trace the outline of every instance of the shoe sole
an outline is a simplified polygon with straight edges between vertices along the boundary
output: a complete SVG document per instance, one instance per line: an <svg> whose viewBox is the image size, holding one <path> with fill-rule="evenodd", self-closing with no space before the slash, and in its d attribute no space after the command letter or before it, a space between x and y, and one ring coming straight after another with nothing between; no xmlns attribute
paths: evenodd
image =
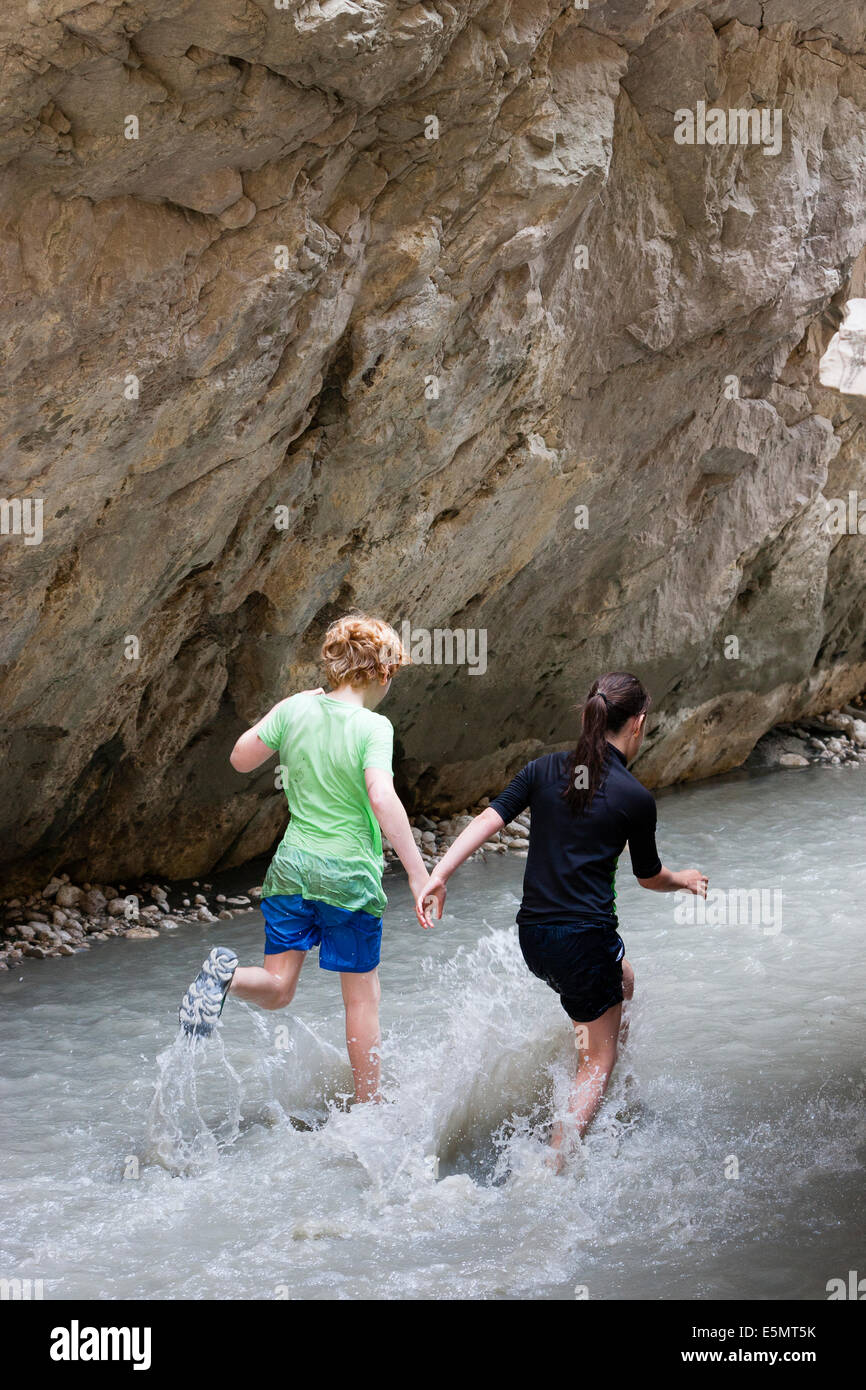
<svg viewBox="0 0 866 1390"><path fill-rule="evenodd" d="M227 947L216 947L210 952L197 976L184 994L178 1013L179 1024L185 1033L192 1037L210 1037L222 1012L230 983L238 964L238 956Z"/></svg>

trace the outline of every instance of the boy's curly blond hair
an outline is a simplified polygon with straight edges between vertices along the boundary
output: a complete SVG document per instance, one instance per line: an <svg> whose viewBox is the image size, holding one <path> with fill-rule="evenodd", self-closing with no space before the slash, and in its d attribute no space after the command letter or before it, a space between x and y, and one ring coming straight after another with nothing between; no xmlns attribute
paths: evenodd
<svg viewBox="0 0 866 1390"><path fill-rule="evenodd" d="M364 686L383 678L390 679L396 669L411 662L398 633L387 622L355 611L333 622L327 630L321 652L321 657L332 689L348 683L354 687Z"/></svg>

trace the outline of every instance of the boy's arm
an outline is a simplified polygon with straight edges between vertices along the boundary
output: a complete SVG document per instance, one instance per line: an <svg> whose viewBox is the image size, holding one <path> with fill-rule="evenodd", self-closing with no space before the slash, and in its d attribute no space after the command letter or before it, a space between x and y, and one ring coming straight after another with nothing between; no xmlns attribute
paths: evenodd
<svg viewBox="0 0 866 1390"><path fill-rule="evenodd" d="M245 773L255 770L271 757L276 750L258 738L258 731L273 714L273 709L252 727L239 737L230 756L230 763L235 770ZM323 694L323 687L301 693L308 694Z"/></svg>
<svg viewBox="0 0 866 1390"><path fill-rule="evenodd" d="M477 816L464 829L431 872L420 893L416 893L416 914L422 925L432 925L431 910L424 905L432 898L436 906L436 916L441 919L446 893L445 886L449 877L465 860L493 835L503 828L505 822L502 816L489 806Z"/></svg>
<svg viewBox="0 0 866 1390"><path fill-rule="evenodd" d="M394 788L392 775L381 768L370 767L365 770L365 780L371 807L383 833L395 850L408 875L413 898L417 897L426 884L428 876L419 850L414 840L406 811ZM421 920L421 926L433 927L433 921Z"/></svg>

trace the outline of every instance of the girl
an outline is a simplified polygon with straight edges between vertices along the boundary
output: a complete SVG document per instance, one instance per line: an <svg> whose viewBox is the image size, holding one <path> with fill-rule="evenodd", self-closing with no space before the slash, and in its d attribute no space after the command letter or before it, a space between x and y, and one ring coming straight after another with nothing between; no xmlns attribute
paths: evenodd
<svg viewBox="0 0 866 1390"><path fill-rule="evenodd" d="M633 871L643 888L664 892L684 890L706 898L708 879L697 869L674 872L662 866L655 844L656 808L653 796L627 769L642 743L651 698L634 675L614 671L595 681L583 706L580 738L573 753L552 753L527 764L496 799L466 827L433 870L415 905L420 924L432 926L432 910L441 919L448 878L477 848L528 807L531 812L531 827L521 907L517 915L520 945L529 969L556 991L574 1027L578 1064L568 1107L569 1125L582 1137L601 1104L616 1059L623 1000L632 999L635 973L625 957L615 911L615 876L617 861L627 842ZM556 1123L551 1141L559 1171L564 1127Z"/></svg>

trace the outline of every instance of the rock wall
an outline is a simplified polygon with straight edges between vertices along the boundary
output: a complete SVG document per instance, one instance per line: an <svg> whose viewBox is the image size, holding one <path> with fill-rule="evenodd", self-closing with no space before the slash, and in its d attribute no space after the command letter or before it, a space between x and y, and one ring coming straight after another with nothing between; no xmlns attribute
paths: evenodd
<svg viewBox="0 0 866 1390"><path fill-rule="evenodd" d="M284 819L272 772L242 780L226 760L236 734L285 693L317 681L315 658L324 624L353 603L413 627L486 633L486 669L421 663L400 674L386 708L398 731L401 785L414 805L468 805L530 755L573 739L576 702L601 669L635 668L653 688L655 720L637 771L652 785L735 767L773 723L845 701L866 684L864 537L828 531L826 499L866 493L863 415L817 369L849 298L862 294L866 228L866 11L857 0L617 0L469 0L405 5L393 0L136 0L136 4L14 0L0 15L4 393L2 583L2 851L7 886L34 884L60 868L92 877L194 874L268 848ZM703 102L711 109L767 112L767 140L681 144L677 124ZM778 111L779 151L764 153Z"/></svg>

